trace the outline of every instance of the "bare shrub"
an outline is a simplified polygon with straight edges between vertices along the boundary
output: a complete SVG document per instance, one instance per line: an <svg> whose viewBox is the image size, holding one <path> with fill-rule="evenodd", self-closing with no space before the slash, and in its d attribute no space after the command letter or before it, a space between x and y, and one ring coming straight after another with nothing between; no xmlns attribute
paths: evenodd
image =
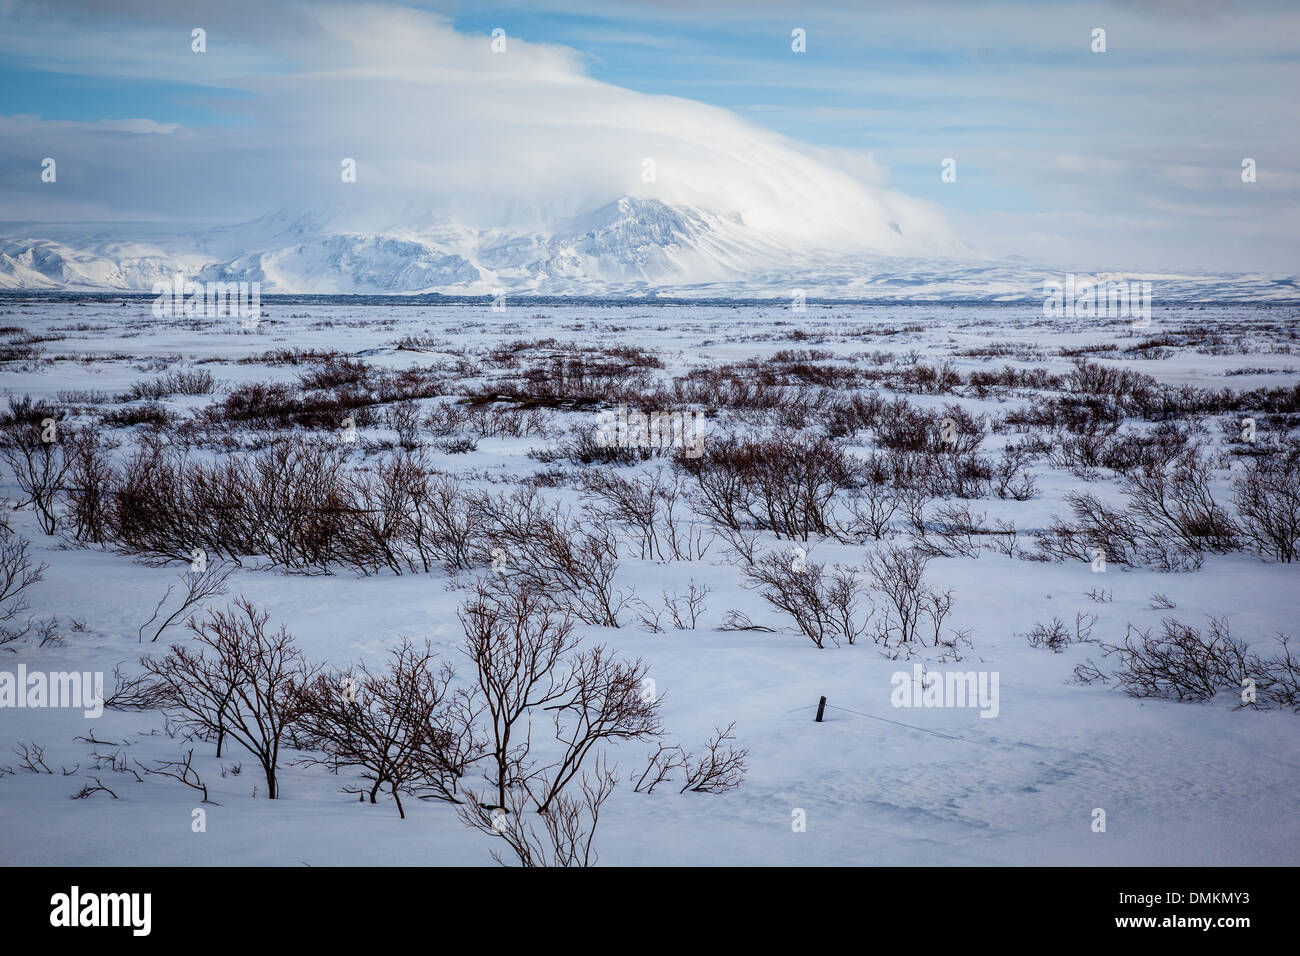
<svg viewBox="0 0 1300 956"><path fill-rule="evenodd" d="M1248 650L1247 645L1231 636L1227 618L1210 618L1204 631L1166 617L1162 621L1160 633L1153 636L1150 629L1144 631L1130 626L1122 644L1101 646L1106 655L1117 654L1119 662L1114 674L1124 692L1134 697L1155 697L1199 701L1208 700L1223 691L1240 692L1244 679L1262 676L1263 666Z"/></svg>
<svg viewBox="0 0 1300 956"><path fill-rule="evenodd" d="M747 762L748 750L737 750L731 742L734 738L734 721L725 730L715 727L715 735L707 741L703 752L698 755L689 752L679 745L659 744L654 752L649 755L646 766L639 775L634 773L630 779L637 793L652 793L659 784L672 782L673 774L680 770L685 770L685 782L678 792L724 792L737 788L743 781Z"/></svg>
<svg viewBox="0 0 1300 956"><path fill-rule="evenodd" d="M84 520L75 520L76 528L88 531L84 541L111 544L127 552L143 556L155 563L188 559L192 548L201 548L214 555L227 556L211 532L214 525L220 530L222 516L216 515L209 521L197 522L184 481L184 458L177 450L165 448L160 442L146 440L127 458L121 469L99 474L100 493L89 505L90 512ZM74 495L73 511L75 516L79 509ZM217 505L225 502L213 501L204 504Z"/></svg>
<svg viewBox="0 0 1300 956"><path fill-rule="evenodd" d="M155 643L168 628L178 623L188 623L207 599L226 593L226 583L233 569L210 568L202 572L183 572L180 576L180 584L184 589L175 607L166 616L161 616L175 589L175 585L169 584L164 594L155 607L151 615L138 629L137 635L138 643L143 642L146 634L150 634L150 642Z"/></svg>
<svg viewBox="0 0 1300 956"><path fill-rule="evenodd" d="M1278 655L1263 662L1264 690L1270 700L1279 705L1300 712L1300 656L1292 652L1289 635L1277 634L1280 651Z"/></svg>
<svg viewBox="0 0 1300 956"><path fill-rule="evenodd" d="M570 619L536 594L516 586L490 587L482 582L458 613L466 635L465 650L475 669L475 684L487 722L488 760L492 765L496 802L484 809L518 807L524 792L540 814L549 814L562 799L564 788L579 775L587 758L600 746L612 741L645 739L660 734L659 700L642 690L647 668L642 661L625 662L612 659L602 645L577 653ZM539 766L533 755L533 714L551 712L558 749L554 758ZM484 802L475 797L476 808Z"/></svg>
<svg viewBox="0 0 1300 956"><path fill-rule="evenodd" d="M1046 533L1036 539L1038 555L1049 560L1075 559L1091 562L1100 556L1108 563L1130 566L1152 565L1166 571L1198 569L1204 559L1200 550L1189 548L1184 540L1176 540L1137 520L1130 510L1106 505L1096 496L1086 492L1071 491L1063 497L1073 512L1074 523L1053 517Z"/></svg>
<svg viewBox="0 0 1300 956"><path fill-rule="evenodd" d="M538 788L529 787L540 813L547 813L559 797L561 791L579 772L584 761L597 746L610 742L644 739L660 735L659 699L642 688L649 667L640 660L625 662L611 659L602 645L573 656L568 662L567 696L546 708L552 712L556 739L562 746L559 758L547 767L544 785Z"/></svg>
<svg viewBox="0 0 1300 956"><path fill-rule="evenodd" d="M476 557L475 551L482 534L481 508L478 497L463 490L457 480L449 475L435 475L428 479L420 490L421 494L412 501L410 544L423 561L426 553L438 561L449 571L469 570Z"/></svg>
<svg viewBox="0 0 1300 956"><path fill-rule="evenodd" d="M18 749L13 751L19 759L19 768L30 772L40 774L52 775L53 772L45 761L45 748L33 741L29 743L19 742Z"/></svg>
<svg viewBox="0 0 1300 956"><path fill-rule="evenodd" d="M421 498L425 474L410 455L404 454L380 461L375 474L356 472L343 476L344 496L339 505L337 551L329 556L366 574L385 569L397 574L414 568L411 554L403 547L409 536L413 503Z"/></svg>
<svg viewBox="0 0 1300 956"><path fill-rule="evenodd" d="M1098 619L1096 614L1077 612L1073 628L1067 625L1058 617L1054 617L1049 624L1036 623L1026 637L1031 647L1045 647L1057 653L1062 652L1067 645L1074 643L1085 643L1091 641L1091 632Z"/></svg>
<svg viewBox="0 0 1300 956"><path fill-rule="evenodd" d="M900 507L899 493L891 481L894 476L893 469L881 469L878 461L858 461L853 466L851 487L844 497L843 508L847 515L847 520L842 520L838 526L836 536L841 540L865 538L878 541L884 539L889 533L889 523Z"/></svg>
<svg viewBox="0 0 1300 956"><path fill-rule="evenodd" d="M1091 480L1097 477L1108 435L1092 433L1080 434L1066 432L1055 435L1056 449L1048 455L1048 461L1053 467L1069 469L1073 474L1086 480Z"/></svg>
<svg viewBox="0 0 1300 956"><path fill-rule="evenodd" d="M386 671L372 671L363 664L338 674L320 675L303 690L302 716L297 731L306 745L324 756L303 758L305 762L359 769L372 805L382 786L387 786L401 817L405 816L400 794L428 790L439 798L458 803L457 788L460 779L485 748L472 729L475 711L471 694L451 688L455 672L449 664L440 663L428 643L419 649L406 639L392 653Z"/></svg>
<svg viewBox="0 0 1300 956"><path fill-rule="evenodd" d="M928 519L926 511L932 498L926 489L918 487L906 487L900 491L899 500L907 525L908 531L918 539L925 539Z"/></svg>
<svg viewBox="0 0 1300 956"><path fill-rule="evenodd" d="M705 608L704 600L711 591L708 585L698 585L693 578L688 583L687 592L683 595L675 591L669 594L666 590L663 594L666 612L670 615L674 628L681 630L692 630L696 629L699 618Z"/></svg>
<svg viewBox="0 0 1300 956"><path fill-rule="evenodd" d="M639 557L660 560L699 560L707 553L711 542L704 539L704 530L693 518L682 515L686 501L684 481L680 473L659 468L643 477L625 477L605 468L582 476L582 487L590 512L600 520L617 523L624 528L632 545Z"/></svg>
<svg viewBox="0 0 1300 956"><path fill-rule="evenodd" d="M155 775L171 778L200 793L202 803L215 804L209 797L207 786L202 781L198 773L192 766L193 752L192 747L186 753L183 759L170 761L155 761L151 768L137 762L137 766L147 775Z"/></svg>
<svg viewBox="0 0 1300 956"><path fill-rule="evenodd" d="M759 545L760 536L758 532L739 529L733 529L725 527L715 527L716 534L727 544L726 551L732 555L732 562L747 565L753 565Z"/></svg>
<svg viewBox="0 0 1300 956"><path fill-rule="evenodd" d="M1192 428L1169 422L1160 422L1153 431L1142 433L1119 433L1107 439L1100 450L1099 463L1121 474L1130 475L1140 472L1161 472L1173 467L1177 461L1192 449Z"/></svg>
<svg viewBox="0 0 1300 956"><path fill-rule="evenodd" d="M50 535L56 534L60 521L58 500L76 456L69 450L76 434L59 422L60 414L54 409L35 402L27 395L20 399L10 396L8 410L0 416L0 455L11 470L18 489L25 498L19 507L31 505L36 511L42 531Z"/></svg>
<svg viewBox="0 0 1300 956"><path fill-rule="evenodd" d="M387 405L384 412L384 423L397 433L400 447L406 450L412 450L418 447L421 421L421 408L416 402L408 400Z"/></svg>
<svg viewBox="0 0 1300 956"><path fill-rule="evenodd" d="M1241 520L1241 531L1258 553L1270 556L1281 562L1292 563L1300 556L1300 455L1294 451L1278 459L1258 458L1233 483L1234 501Z"/></svg>
<svg viewBox="0 0 1300 956"><path fill-rule="evenodd" d="M98 792L103 792L108 794L114 799L118 799L117 794L109 788L102 784L102 782L97 776L88 778L95 783L92 787L90 783L83 784L82 788L76 793L71 795L70 799L85 799Z"/></svg>
<svg viewBox="0 0 1300 956"><path fill-rule="evenodd" d="M525 795L521 792L511 793L509 806L485 806L472 798L456 810L464 823L492 836L501 838L521 867L584 867L596 865L598 858L593 843L601 809L617 784L614 774L602 763L590 777L585 771L579 781L579 797L567 792L559 793L546 814L528 814ZM490 852L497 864L506 865L506 859L495 849Z"/></svg>
<svg viewBox="0 0 1300 956"><path fill-rule="evenodd" d="M951 503L938 506L923 524L916 546L932 556L963 557L978 558L982 549L976 536L988 533L983 526L986 517L985 513L973 514L968 504Z"/></svg>
<svg viewBox="0 0 1300 956"><path fill-rule="evenodd" d="M559 505L549 505L530 488L502 496L485 497L480 504L487 548L499 548L506 561L500 572L587 623L618 628L618 616L630 597L613 587L618 564L618 544L614 531L601 523L584 523Z"/></svg>
<svg viewBox="0 0 1300 956"><path fill-rule="evenodd" d="M624 598L612 588L618 553L616 534L601 523L584 523L557 505L548 507L533 488L498 497L466 492L454 477L434 471L420 450L383 457L367 470L346 469L346 452L330 443L292 436L260 450L207 465L153 442L143 444L110 483L106 538L122 549L159 563L188 559L194 547L223 558L265 557L272 566L300 572L326 573L343 564L363 573L429 571L439 564L451 571L468 570L498 548L512 556L509 572L525 576L571 606L585 622L614 626ZM702 554L700 535L674 526L667 528L666 546Z"/></svg>
<svg viewBox="0 0 1300 956"><path fill-rule="evenodd" d="M1037 483L1027 466L1033 461L1033 453L1024 445L1009 444L1003 448L1001 456L994 467L993 476L993 489L999 498L1021 501L1029 500L1037 495Z"/></svg>
<svg viewBox="0 0 1300 956"><path fill-rule="evenodd" d="M1099 668L1091 658L1075 666L1073 670L1073 676L1076 682L1085 685L1090 685L1094 683L1109 683L1110 677Z"/></svg>
<svg viewBox="0 0 1300 956"><path fill-rule="evenodd" d="M653 793L654 788L662 783L670 782L672 773L685 765L686 753L679 745L667 745L660 742L654 752L649 755L645 769L638 775L634 773L629 779L635 792Z"/></svg>
<svg viewBox="0 0 1300 956"><path fill-rule="evenodd" d="M886 543L868 559L867 569L872 578L871 590L881 595L883 600L876 605L881 614L877 621L873 637L876 642L888 648L896 648L924 642L926 632L921 625L928 623L935 646L941 644L941 627L951 608L951 591L937 592L930 589L925 582L925 570L931 558L922 550L915 548L901 548Z"/></svg>
<svg viewBox="0 0 1300 956"><path fill-rule="evenodd" d="M399 574L405 570L428 572L439 565L452 572L470 569L483 556L480 496L464 491L455 477L433 471L422 453L404 453L381 460L371 472L352 474L348 479L346 520L341 547L341 560L367 574L384 568Z"/></svg>
<svg viewBox="0 0 1300 956"><path fill-rule="evenodd" d="M39 647L60 647L65 644L59 626L59 620L57 616L52 617L31 622L33 631L33 635Z"/></svg>
<svg viewBox="0 0 1300 956"><path fill-rule="evenodd" d="M549 416L545 409L533 407L529 408L493 403L476 403L464 408L464 424L482 437L527 437L532 436L545 437L549 431Z"/></svg>
<svg viewBox="0 0 1300 956"><path fill-rule="evenodd" d="M846 396L838 396L832 402L826 412L826 426L828 435L833 438L841 438L850 437L860 430L873 427L879 417L884 401L879 394L854 392Z"/></svg>
<svg viewBox="0 0 1300 956"><path fill-rule="evenodd" d="M491 587L481 581L467 602L456 612L465 632L465 651L474 668L474 679L488 725L488 759L493 766L496 801L488 807L507 807L507 791L532 770L531 711L567 701L572 689L559 664L577 645L571 620L538 592L526 587Z"/></svg>
<svg viewBox="0 0 1300 956"><path fill-rule="evenodd" d="M138 401L144 399L155 400L170 395L212 395L216 389L216 380L210 372L204 369L178 369L154 379L132 383L128 395L129 399Z"/></svg>
<svg viewBox="0 0 1300 956"><path fill-rule="evenodd" d="M734 631L739 630L769 633L773 633L774 629L764 625L755 624L745 613L735 609L730 609L724 613L722 625L719 629L725 631Z"/></svg>
<svg viewBox="0 0 1300 956"><path fill-rule="evenodd" d="M163 659L145 658L142 662L154 679L170 716L205 740L215 738L218 758L227 735L253 754L263 769L270 800L279 796L277 773L281 743L288 729L302 714L302 688L313 676L284 626L276 632L268 631L269 616L242 597L224 611L210 611L204 620L190 620L198 650L175 644Z"/></svg>
<svg viewBox="0 0 1300 956"><path fill-rule="evenodd" d="M780 537L807 541L810 535L832 536L836 527L832 503L837 490L853 487L852 464L842 449L825 437L784 431L765 439L722 439L709 442L702 456L695 458L679 453L674 459L675 465L696 480L695 506L702 516L736 532L748 526L769 531Z"/></svg>
<svg viewBox="0 0 1300 956"><path fill-rule="evenodd" d="M626 466L668 455L672 448L654 446L649 443L633 444L620 444L609 440L595 423L581 422L574 426L568 437L562 440L552 449L530 452L532 456L546 463L564 459L575 465L603 465Z"/></svg>
<svg viewBox="0 0 1300 956"><path fill-rule="evenodd" d="M326 388L309 387L305 390L288 383L251 382L232 388L222 401L202 408L199 418L200 422L217 429L251 428L279 432L295 428L332 432L342 428L345 420L350 419L357 428L378 424L379 416L374 407L376 395L362 383L345 383ZM390 400L412 396L392 393Z"/></svg>
<svg viewBox="0 0 1300 956"><path fill-rule="evenodd" d="M143 427L148 430L159 431L166 429L174 423L176 416L160 403L153 402L140 405L134 405L111 409L100 414L96 422L99 427L110 429Z"/></svg>
<svg viewBox="0 0 1300 956"><path fill-rule="evenodd" d="M323 361L303 372L299 377L300 387L310 390L329 390L366 383L372 375L372 370L361 360L335 354L327 357Z"/></svg>
<svg viewBox="0 0 1300 956"><path fill-rule="evenodd" d="M1210 488L1212 474L1209 465L1192 450L1179 459L1172 469L1144 471L1127 477L1122 484L1130 499L1129 510L1134 521L1141 525L1144 535L1171 539L1190 552L1224 553L1236 549L1237 530L1231 519L1215 501Z"/></svg>
<svg viewBox="0 0 1300 956"><path fill-rule="evenodd" d="M272 565L295 570L325 572L338 557L345 525L344 451L332 443L294 437L277 442L263 450L210 464L192 460L180 452L147 442L125 463L109 497L109 538L122 549L160 562L187 560L194 547L230 560L255 555L267 556Z"/></svg>
<svg viewBox="0 0 1300 956"><path fill-rule="evenodd" d="M731 531L740 532L753 496L749 486L750 480L744 469L728 455L719 451L708 452L700 459L689 459L681 455L674 461L698 482L697 494L692 498L692 506L705 518ZM716 450L717 442L710 446Z"/></svg>
<svg viewBox="0 0 1300 956"><path fill-rule="evenodd" d="M1211 489L1211 469L1194 448L1181 456L1172 467L1140 471L1124 478L1120 485L1128 496L1127 508L1110 507L1089 492L1068 492L1065 497L1074 514L1074 525L1054 518L1049 533L1039 539L1039 550L1045 557L1090 560L1101 554L1108 561L1123 565L1153 565L1167 571L1200 567L1205 553L1224 553L1237 547L1239 532L1234 522L1215 501Z"/></svg>
<svg viewBox="0 0 1300 956"><path fill-rule="evenodd" d="M663 633L664 628L661 622L662 612L655 609L651 605L635 596L630 602L634 608L637 617L642 626L651 633Z"/></svg>
<svg viewBox="0 0 1300 956"><path fill-rule="evenodd" d="M148 672L129 677L123 674L120 665L115 665L113 671L113 690L105 695L104 704L106 708L128 711L139 711L162 708L166 703L166 694Z"/></svg>
<svg viewBox="0 0 1300 956"><path fill-rule="evenodd" d="M1068 628L1059 617L1054 617L1049 624L1036 623L1027 636L1030 646L1037 647L1046 647L1058 653L1064 649L1070 642L1070 633Z"/></svg>
<svg viewBox="0 0 1300 956"><path fill-rule="evenodd" d="M988 547L992 550L1014 559L1020 551L1020 542L1015 523L1008 519L994 519L993 528L989 531L990 537Z"/></svg>
<svg viewBox="0 0 1300 956"><path fill-rule="evenodd" d="M9 528L7 524L0 524L0 647L21 640L30 630L30 622L21 626L15 622L30 608L25 594L28 588L42 580L47 564L35 562L30 553L31 542Z"/></svg>
<svg viewBox="0 0 1300 956"><path fill-rule="evenodd" d="M926 465L923 473L925 489L934 497L972 499L984 497L989 493L994 476L993 465L989 459L971 452L963 455L951 454L938 454L925 459Z"/></svg>
<svg viewBox="0 0 1300 956"><path fill-rule="evenodd" d="M345 525L343 474L345 451L332 442L298 439L279 442L265 451L250 456L233 469L214 475L217 492L228 505L233 490L242 497L243 507L236 513L245 523L235 529L235 541L250 540L252 545L240 553L267 555L274 565L295 569L328 572Z"/></svg>
<svg viewBox="0 0 1300 956"><path fill-rule="evenodd" d="M960 406L951 404L939 409L921 409L900 398L880 407L875 428L877 444L897 452L922 453L938 457L969 458L984 440L984 426ZM944 418L952 419L953 429L944 428Z"/></svg>
<svg viewBox="0 0 1300 956"><path fill-rule="evenodd" d="M453 436L468 426L468 411L466 406L449 402L436 404L429 408L422 422L423 426L436 436L442 438Z"/></svg>
<svg viewBox="0 0 1300 956"><path fill-rule="evenodd" d="M680 792L720 793L735 789L743 783L747 766L748 750L735 748L734 721L724 729L716 727L714 736L709 739L699 755L685 753L683 764L685 780Z"/></svg>
<svg viewBox="0 0 1300 956"><path fill-rule="evenodd" d="M445 454L451 455L468 454L477 450L477 440L471 437L463 436L455 436L450 438L440 439L434 442L434 447Z"/></svg>
<svg viewBox="0 0 1300 956"><path fill-rule="evenodd" d="M857 620L858 604L864 590L853 569L836 566L829 573L819 564L786 554L767 554L745 568L746 585L756 589L768 604L791 617L800 631L820 650L828 639L838 645L841 638L851 645L866 631L867 619Z"/></svg>
<svg viewBox="0 0 1300 956"><path fill-rule="evenodd" d="M83 544L105 544L110 540L109 497L116 477L116 473L101 443L92 431L77 435L77 441L68 443L73 455L63 495L71 525L65 532L73 541Z"/></svg>

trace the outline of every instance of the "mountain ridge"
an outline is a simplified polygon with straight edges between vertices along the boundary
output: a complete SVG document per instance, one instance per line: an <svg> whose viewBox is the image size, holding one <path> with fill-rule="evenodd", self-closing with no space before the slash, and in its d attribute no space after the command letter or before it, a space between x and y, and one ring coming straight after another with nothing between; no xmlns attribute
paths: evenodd
<svg viewBox="0 0 1300 956"><path fill-rule="evenodd" d="M909 254L904 227L889 222L889 234L899 236L898 248L865 247L849 252L804 247L782 235L751 228L739 213L720 213L625 195L587 212L538 230L474 229L444 217L409 215L380 229L360 229L335 211L279 209L246 223L192 228L162 224L69 223L65 224L0 223L0 289L14 291L147 291L180 273L197 282L259 282L264 294L394 294L635 296L664 291L684 298L789 295L933 301L973 299L1028 300L1040 296L1044 280L1062 277L1064 271L1016 257L994 262L972 258L963 245L936 248L930 255ZM1160 283L1156 298L1284 301L1297 299L1295 278L1264 274L1217 275L1163 271L1121 275Z"/></svg>

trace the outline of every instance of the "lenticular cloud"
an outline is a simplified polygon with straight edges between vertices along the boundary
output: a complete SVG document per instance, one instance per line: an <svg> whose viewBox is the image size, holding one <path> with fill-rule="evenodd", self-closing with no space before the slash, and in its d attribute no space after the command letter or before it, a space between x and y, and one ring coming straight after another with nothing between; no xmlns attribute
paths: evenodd
<svg viewBox="0 0 1300 956"><path fill-rule="evenodd" d="M376 6L314 5L276 9L276 16L298 19L263 36L246 34L246 25L213 23L205 66L231 64L236 73L212 79L231 94L210 104L231 114L229 125L103 126L22 118L24 138L37 138L66 159L67 172L57 196L24 196L12 219L208 222L249 221L278 209L329 209L329 229L386 232L450 222L474 231L545 232L626 196L697 209L740 223L757 241L799 252L960 253L938 209L889 189L865 152L811 150L747 122L727 110L676 97L640 94L586 76L579 52L507 35L494 53L492 36L461 33L439 14ZM344 183L339 174L344 160L356 161L356 182ZM235 53L220 44L253 47Z"/></svg>
<svg viewBox="0 0 1300 956"><path fill-rule="evenodd" d="M435 16L406 12L381 14L366 33L354 38L344 26L351 14L333 7L319 16L342 49L329 62L356 64L271 82L264 91L274 100L293 99L299 121L293 133L321 151L336 143L355 143L362 175L372 179L368 193L421 198L432 208L474 228L545 226L560 218L578 216L625 194L737 218L751 230L815 250L869 250L897 253L954 252L954 239L937 209L871 182L744 121L726 110L675 97L644 95L589 78L572 52L506 37L504 52L494 52L490 37L461 35Z"/></svg>

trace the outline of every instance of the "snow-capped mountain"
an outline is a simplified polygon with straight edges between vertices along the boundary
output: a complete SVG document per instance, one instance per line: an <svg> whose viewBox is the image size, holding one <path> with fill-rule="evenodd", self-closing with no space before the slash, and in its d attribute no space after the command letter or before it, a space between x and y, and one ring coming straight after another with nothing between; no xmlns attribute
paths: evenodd
<svg viewBox="0 0 1300 956"><path fill-rule="evenodd" d="M199 281L258 281L268 291L300 291L326 293L389 293L462 287L480 278L479 270L458 255L445 253L425 243L377 235L324 235L276 249L251 252L204 268L198 276Z"/></svg>
<svg viewBox="0 0 1300 956"><path fill-rule="evenodd" d="M624 197L579 217L560 221L550 231L471 230L445 220L362 231L321 211L294 215L282 210L247 224L139 237L127 225L120 236L100 227L10 225L0 241L0 287L27 289L83 288L145 289L181 270L202 280L260 281L265 292L355 293L474 292L500 288L547 292L606 291L742 278L758 270L797 263L797 251L747 229L739 217L726 218L691 208L673 208L659 201Z"/></svg>
<svg viewBox="0 0 1300 956"><path fill-rule="evenodd" d="M905 226L894 222L873 232L874 241L853 250L810 248L777 232L754 229L737 213L723 214L626 195L589 212L539 228L472 229L445 217L407 211L364 229L335 210L279 210L248 223L183 229L152 224L0 224L0 290L151 290L155 282L170 282L178 272L198 281L257 281L264 293L401 294L432 292L468 295L495 293L612 296L664 292L684 296L782 297L799 288L808 296L910 300L987 299L1028 300L1040 296L1044 278L1059 278L1061 271L1019 260L979 261L959 242L933 247L909 238ZM1259 275L1215 276L1164 273L1129 276L1158 283L1158 299L1294 300L1300 296L1293 278ZM527 211L518 211L511 218L527 222Z"/></svg>

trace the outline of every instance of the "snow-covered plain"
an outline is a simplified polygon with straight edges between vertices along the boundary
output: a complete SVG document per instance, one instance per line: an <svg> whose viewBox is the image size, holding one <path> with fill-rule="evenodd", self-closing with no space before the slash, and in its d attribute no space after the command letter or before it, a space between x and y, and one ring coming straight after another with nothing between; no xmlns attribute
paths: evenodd
<svg viewBox="0 0 1300 956"><path fill-rule="evenodd" d="M1128 623L1153 628L1166 614L1198 626L1210 615L1230 617L1234 634L1266 652L1278 631L1296 633L1300 609L1296 567L1241 553L1208 557L1198 571L1176 573L1014 560L986 549L978 558L936 558L926 577L953 592L952 626L971 631L961 663L936 663L934 649L891 661L870 641L819 650L750 590L720 541L701 561L659 562L622 555L618 585L651 601L693 579L712 588L699 628L651 633L626 611L618 629L582 626L583 639L649 662L669 739L693 749L730 721L750 760L745 784L726 794L636 793L624 782L603 811L596 839L601 864L1068 864L1300 864L1300 716L1285 710L1235 709L1231 694L1201 704L1129 697L1110 686L1075 683L1071 673L1096 647L1074 644L1058 654L1029 646L1024 634L1037 622L1096 613L1094 637L1117 642ZM1003 366L1070 371L1061 348L1116 344L1095 359L1177 383L1240 389L1297 384L1296 307L1156 307L1150 328L1135 332L1126 320L1046 319L1036 307L810 307L555 306L510 302L506 309L265 302L256 332L229 318L156 318L148 302L0 300L4 340L28 337L40 353L0 365L2 391L77 406L89 422L136 382L176 368L207 368L226 388L251 381L294 381L305 367L241 361L277 349L335 350L388 369L482 355L497 345L554 338L558 347L636 345L657 353L665 378L692 367L768 357L780 349L824 349L845 365L863 352L885 351L933 365L948 359L961 373ZM0 787L0 862L10 865L489 865L493 839L463 826L447 803L409 799L404 821L388 799L370 806L339 790L353 779L283 761L280 800L264 800L254 760L235 750L218 761L208 746L195 744L195 764L211 793L205 833L191 830L196 794L172 780L93 770L93 749L142 762L177 758L189 744L167 737L159 713L106 711L98 720L64 709L0 709ZM464 668L456 610L466 581L443 574L303 575L254 568L251 562L230 578L230 596L244 594L286 625L313 661L376 663L403 635L425 640ZM0 653L0 670L137 671L139 655L189 637L178 627L156 645L138 645L135 631L182 566L150 567L108 550L77 548L41 533L30 509L11 518L49 570L30 591L31 615L61 621L62 646L23 643ZM1000 707L991 720L974 708L892 708L890 676L919 662L938 669L997 673ZM1114 484L1105 468L1090 482L1040 460L1033 467L1042 494L1024 503L990 497L973 504L1027 532L1066 512L1061 495L1085 486L1104 494ZM504 483L553 467L526 455L545 438L482 438L468 455L430 451L436 466ZM1212 328L1248 350L1172 347L1152 359L1122 351L1137 341L1194 325ZM1024 397L912 395L921 407L956 401L974 414L1003 411ZM861 565L872 547L823 541L808 545L809 559ZM10 751L30 741L42 745L53 775L24 772ZM648 745L635 743L611 750L623 780L642 769ZM364 428L352 455L380 454L392 431ZM739 609L774 632L720 630L729 609ZM162 404L182 414L219 396L165 396ZM72 800L91 773L117 794ZM127 451L144 426L113 430ZM594 412L554 412L557 429ZM821 694L834 706L819 725L812 713ZM1152 593L1166 593L1177 610L1151 609ZM1001 357L962 353L1010 342ZM720 413L709 434L742 426ZM1094 808L1106 810L1106 832L1093 832ZM851 451L871 447L869 434L846 440ZM806 812L806 832L791 828L796 809ZM1096 588L1112 595L1101 604L1084 595ZM1212 426L1205 441L1221 446L1224 436ZM1006 435L990 435L983 448L996 450ZM67 391L106 393L69 401Z"/></svg>

